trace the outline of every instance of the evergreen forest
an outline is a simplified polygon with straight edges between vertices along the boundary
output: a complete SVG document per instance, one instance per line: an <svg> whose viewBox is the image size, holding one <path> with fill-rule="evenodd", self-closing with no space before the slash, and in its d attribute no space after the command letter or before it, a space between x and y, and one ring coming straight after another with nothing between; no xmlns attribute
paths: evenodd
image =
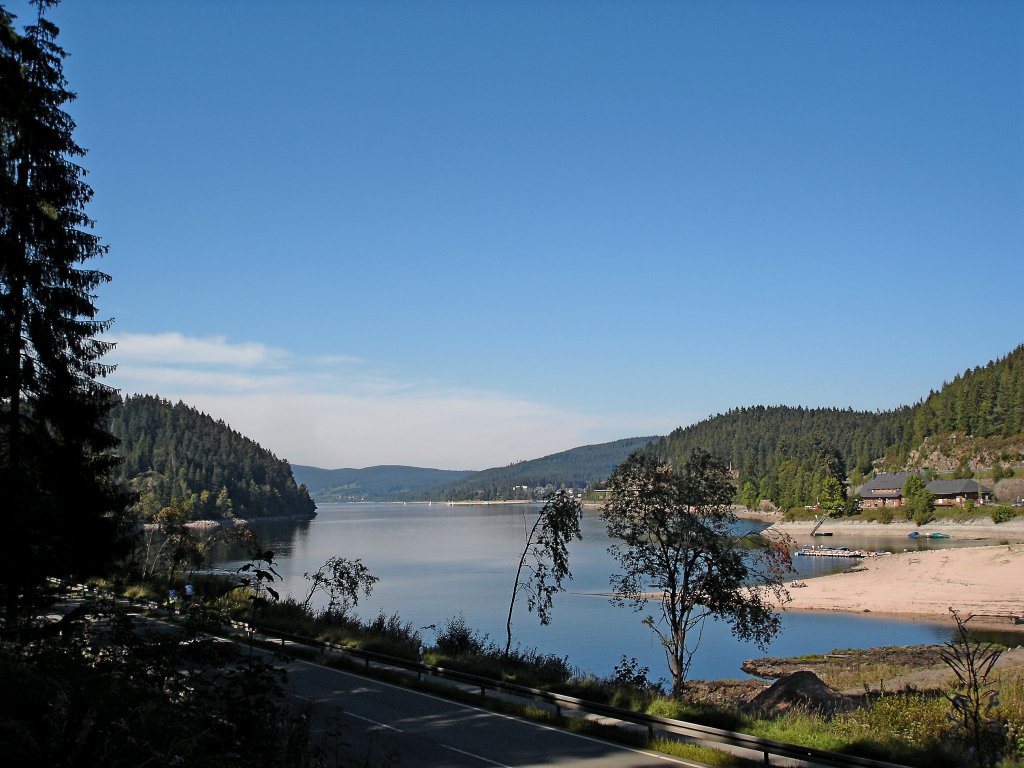
<svg viewBox="0 0 1024 768"><path fill-rule="evenodd" d="M296 484L289 464L255 442L233 430L221 420L216 420L181 402L173 404L154 395L129 396L112 410L110 430L120 441L118 452L122 458L118 479L135 493L133 510L140 519L151 519L162 509L169 506L182 509L190 519L271 517L275 516L310 517L315 514L315 506L305 487Z"/></svg>
<svg viewBox="0 0 1024 768"><path fill-rule="evenodd" d="M1024 435L1024 344L1004 357L965 371L914 405L883 412L855 411L851 409L753 406L735 409L673 432L652 444L648 449L661 458L679 464L695 449L707 450L732 468L741 497L768 499L782 508L816 503L822 497L828 477L857 484L875 469L890 471L904 468L912 452L929 438L956 433L990 439Z"/></svg>

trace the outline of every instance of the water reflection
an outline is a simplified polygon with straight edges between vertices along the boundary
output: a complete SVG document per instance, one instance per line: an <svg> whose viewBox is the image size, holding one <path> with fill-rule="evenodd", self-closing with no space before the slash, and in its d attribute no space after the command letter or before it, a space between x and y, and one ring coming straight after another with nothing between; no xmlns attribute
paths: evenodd
<svg viewBox="0 0 1024 768"><path fill-rule="evenodd" d="M370 598L360 603L356 613L365 618L396 613L417 628L439 623L461 613L469 624L501 643L516 564L537 507L529 505L324 504L315 520L295 526L274 522L255 525L263 547L274 551L283 592L304 596L307 586L304 576L335 555L360 559L380 580ZM622 656L635 657L658 677L666 664L652 634L630 609L611 606L604 595L617 565L607 552L608 540L597 511L586 510L582 523L583 539L570 547L573 576L568 593L556 596L552 624L544 627L518 602L514 622L514 641L564 657L584 673L609 674ZM826 652L835 648L940 642L950 637L948 628L942 624L859 615L786 613L783 632L767 653L784 656ZM710 678L740 677L742 660L764 654L755 646L735 640L725 625L713 624L707 627L690 676ZM866 539L834 536L829 544L871 549L956 546L956 540ZM820 575L850 567L848 561L796 557L797 578ZM234 568L246 559L242 549L220 549L215 560L221 567Z"/></svg>

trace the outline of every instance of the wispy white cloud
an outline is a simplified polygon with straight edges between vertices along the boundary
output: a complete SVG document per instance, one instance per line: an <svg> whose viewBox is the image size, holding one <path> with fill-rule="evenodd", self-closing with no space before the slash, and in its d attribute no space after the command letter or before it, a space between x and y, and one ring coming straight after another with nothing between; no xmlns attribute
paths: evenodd
<svg viewBox="0 0 1024 768"><path fill-rule="evenodd" d="M112 334L107 339L116 343L116 351L111 355L123 364L137 364L160 363L166 365L214 365L238 368L250 368L280 364L288 358L288 353L256 342L230 343L222 336L202 338L189 337L177 332L155 334Z"/></svg>
<svg viewBox="0 0 1024 768"><path fill-rule="evenodd" d="M291 462L331 468L399 464L447 468L480 469L538 457L584 444L633 435L644 429L643 425L614 425L580 412L558 408L502 393L446 387L438 383L383 375L371 364L346 355L308 358L253 342L235 343L221 337L195 338L176 333L126 334L111 338L118 343L109 360L119 366L107 382L127 393L157 394L175 402L179 399L225 422Z"/></svg>

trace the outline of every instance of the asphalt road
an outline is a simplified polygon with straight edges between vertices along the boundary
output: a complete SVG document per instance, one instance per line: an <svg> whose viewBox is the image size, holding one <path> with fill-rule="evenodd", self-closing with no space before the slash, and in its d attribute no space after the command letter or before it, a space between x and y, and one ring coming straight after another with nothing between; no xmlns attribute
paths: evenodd
<svg viewBox="0 0 1024 768"><path fill-rule="evenodd" d="M284 665L288 671L288 689L296 697L311 704L315 735L330 754L364 765L397 768L455 768L487 766L582 766L586 768L635 768L683 766L698 768L701 764L626 747L458 703L427 694L296 659Z"/></svg>

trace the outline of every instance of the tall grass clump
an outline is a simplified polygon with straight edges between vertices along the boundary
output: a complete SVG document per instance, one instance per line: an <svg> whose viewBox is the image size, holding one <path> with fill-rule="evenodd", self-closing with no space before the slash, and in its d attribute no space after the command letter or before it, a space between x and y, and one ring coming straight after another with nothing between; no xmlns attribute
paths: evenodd
<svg viewBox="0 0 1024 768"><path fill-rule="evenodd" d="M831 729L837 739L844 743L843 751L855 751L861 755L925 766L961 766L962 754L950 743L949 734L948 703L943 697L912 691L882 694L867 707L836 716L831 723Z"/></svg>
<svg viewBox="0 0 1024 768"><path fill-rule="evenodd" d="M650 672L649 668L640 665L636 658L623 655L612 675L604 677L593 675L575 678L562 687L562 691L576 697L632 711L645 712L653 701L662 693L661 685L650 681L648 677Z"/></svg>
<svg viewBox="0 0 1024 768"><path fill-rule="evenodd" d="M567 658L551 654L543 654L535 649L525 649L519 646L506 652L487 636L468 626L462 615L447 619L438 630L434 647L427 649L424 660L437 666L448 667L472 674L538 688L551 688L567 682L575 676L575 671L569 664Z"/></svg>

